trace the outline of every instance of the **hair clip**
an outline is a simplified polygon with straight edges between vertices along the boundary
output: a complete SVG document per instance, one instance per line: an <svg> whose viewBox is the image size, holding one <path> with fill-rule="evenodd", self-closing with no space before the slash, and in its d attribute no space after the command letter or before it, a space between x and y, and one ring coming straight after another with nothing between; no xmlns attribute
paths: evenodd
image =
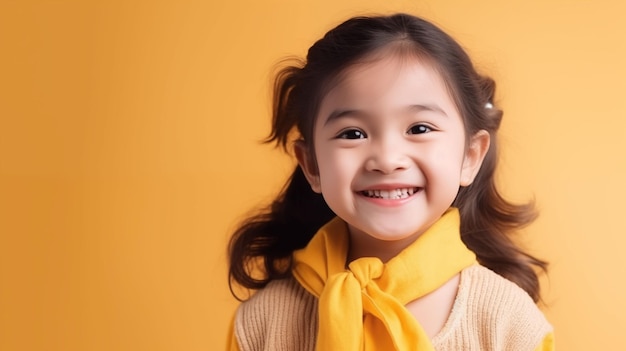
<svg viewBox="0 0 626 351"><path fill-rule="evenodd" d="M485 108L488 109L492 109L494 107L492 103L490 102L488 102L485 104Z"/></svg>

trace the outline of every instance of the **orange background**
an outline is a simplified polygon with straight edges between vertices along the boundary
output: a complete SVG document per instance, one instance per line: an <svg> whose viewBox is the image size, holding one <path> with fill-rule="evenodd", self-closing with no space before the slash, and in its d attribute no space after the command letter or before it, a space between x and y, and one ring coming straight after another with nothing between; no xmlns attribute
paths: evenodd
<svg viewBox="0 0 626 351"><path fill-rule="evenodd" d="M623 202L626 197L626 67L626 6L617 1L425 1L409 0L132 1L0 1L0 350L222 350L227 327L236 305L226 286L225 248L229 233L248 210L271 199L291 168L292 162L270 147L257 143L268 132L270 71L275 63L287 54L303 55L312 42L341 20L358 13L405 11L424 16L441 25L467 48L481 70L494 76L499 84L498 97L506 113L501 132L503 147L500 180L506 194L519 201L535 196L542 215L521 240L538 255L552 262L549 278L544 280L545 313L555 326L560 350L626 349L622 327L626 325L626 237Z"/></svg>

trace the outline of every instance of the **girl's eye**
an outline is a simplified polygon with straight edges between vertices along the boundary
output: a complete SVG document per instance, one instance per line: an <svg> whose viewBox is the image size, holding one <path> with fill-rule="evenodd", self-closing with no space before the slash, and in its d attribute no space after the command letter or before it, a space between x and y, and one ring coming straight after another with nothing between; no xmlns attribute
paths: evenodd
<svg viewBox="0 0 626 351"><path fill-rule="evenodd" d="M338 135L338 138L343 139L362 139L366 138L366 134L363 132L359 130L355 129L349 129L351 130L346 130L342 132L342 133Z"/></svg>
<svg viewBox="0 0 626 351"><path fill-rule="evenodd" d="M408 134L422 134L427 133L432 131L432 128L422 124L412 126L408 131Z"/></svg>

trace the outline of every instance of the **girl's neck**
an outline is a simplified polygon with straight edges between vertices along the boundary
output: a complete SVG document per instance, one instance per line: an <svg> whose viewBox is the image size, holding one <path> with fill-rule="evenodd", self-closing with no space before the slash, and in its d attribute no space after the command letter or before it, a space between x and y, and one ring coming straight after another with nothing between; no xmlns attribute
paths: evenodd
<svg viewBox="0 0 626 351"><path fill-rule="evenodd" d="M346 265L355 260L364 257L378 257L384 264L396 256L407 247L413 243L419 237L421 233L410 236L400 240L389 241L378 239L366 234L357 233L350 227L350 245L347 256Z"/></svg>

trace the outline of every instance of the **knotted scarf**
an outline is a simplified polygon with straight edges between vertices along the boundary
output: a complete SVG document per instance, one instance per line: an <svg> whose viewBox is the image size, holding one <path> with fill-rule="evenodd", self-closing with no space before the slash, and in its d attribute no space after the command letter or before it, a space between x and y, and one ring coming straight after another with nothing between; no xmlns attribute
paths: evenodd
<svg viewBox="0 0 626 351"><path fill-rule="evenodd" d="M378 258L365 257L354 260L345 269L349 245L348 227L341 219L335 218L320 229L305 248L294 253L294 276L304 288L319 299L319 327L316 350L433 350L430 340L421 326L405 306L409 302L424 296L438 288L465 268L475 263L475 255L461 242L459 229L460 221L458 210L452 207L413 243L385 264Z"/></svg>

